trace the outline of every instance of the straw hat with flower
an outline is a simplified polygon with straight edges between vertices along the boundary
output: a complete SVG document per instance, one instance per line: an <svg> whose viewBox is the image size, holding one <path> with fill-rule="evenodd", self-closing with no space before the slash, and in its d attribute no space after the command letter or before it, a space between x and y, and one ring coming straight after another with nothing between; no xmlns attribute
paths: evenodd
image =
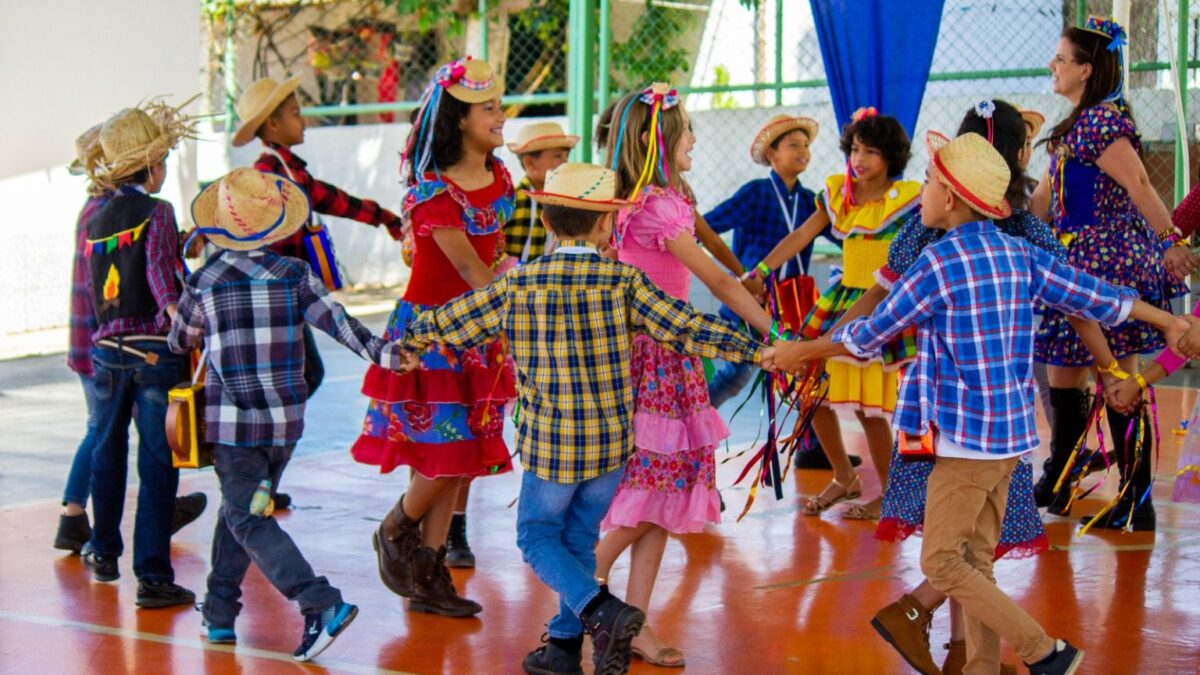
<svg viewBox="0 0 1200 675"><path fill-rule="evenodd" d="M491 66L485 61L469 57L452 62L440 68L435 77L437 83L441 85L449 95L465 103L481 103L502 96L504 92L504 85L495 79Z"/></svg>
<svg viewBox="0 0 1200 675"><path fill-rule="evenodd" d="M254 250L286 238L302 227L310 217L310 205L307 195L299 185L286 178L247 167L235 169L200 193L192 203L192 215L197 230L212 243L222 248L241 251Z"/></svg>
<svg viewBox="0 0 1200 675"><path fill-rule="evenodd" d="M926 137L926 144L937 179L956 195L961 198L976 212L992 218L1007 218L1012 212L1005 196L1011 177L1010 170L1002 155L981 135L974 133L966 133L952 140L937 131L929 131Z"/></svg>
<svg viewBox="0 0 1200 675"><path fill-rule="evenodd" d="M769 166L769 162L766 158L766 150L780 137L792 131L803 130L808 137L810 142L814 141L819 130L819 125L817 121L811 118L801 116L777 115L767 121L756 134L750 150L752 160L760 165Z"/></svg>
<svg viewBox="0 0 1200 675"><path fill-rule="evenodd" d="M580 140L579 136L566 134L560 125L554 122L544 122L526 125L520 132L516 143L507 143L507 148L515 154L519 155L554 148L572 149Z"/></svg>
<svg viewBox="0 0 1200 675"><path fill-rule="evenodd" d="M155 99L140 107L121 110L106 121L100 129L98 142L102 156L97 157L91 166L84 166L90 178L99 185L111 186L164 159L172 148L183 138L195 138L195 118L183 116L179 110L196 99L198 95L174 108Z"/></svg>
<svg viewBox="0 0 1200 675"><path fill-rule="evenodd" d="M604 167L585 163L566 163L548 172L543 191L531 191L527 193L530 198L542 205L562 206L591 211L606 212L615 211L629 205L628 201L616 198L616 176L614 172Z"/></svg>
<svg viewBox="0 0 1200 675"><path fill-rule="evenodd" d="M293 94L299 86L300 77L296 76L280 82L268 77L257 80L244 90L235 107L237 115L241 122L231 138L232 145L239 147L249 143L262 125L287 97Z"/></svg>

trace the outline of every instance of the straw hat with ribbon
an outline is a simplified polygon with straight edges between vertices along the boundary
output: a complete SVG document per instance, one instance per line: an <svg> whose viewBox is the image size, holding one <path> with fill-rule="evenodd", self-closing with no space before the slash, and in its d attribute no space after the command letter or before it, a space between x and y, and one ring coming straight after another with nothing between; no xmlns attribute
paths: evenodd
<svg viewBox="0 0 1200 675"><path fill-rule="evenodd" d="M974 133L966 133L952 140L937 131L929 131L926 137L927 148L938 180L977 212L992 218L1007 218L1012 212L1005 196L1012 175L1002 155L981 135Z"/></svg>
<svg viewBox="0 0 1200 675"><path fill-rule="evenodd" d="M195 118L183 116L179 110L196 99L198 94L178 107L169 106L159 100L153 100L140 107L121 110L106 121L100 129L98 142L102 156L96 158L92 166L83 166L91 179L97 184L109 187L164 159L172 148L183 138L195 138Z"/></svg>
<svg viewBox="0 0 1200 675"><path fill-rule="evenodd" d="M496 80L489 64L485 61L468 56L464 59L452 62L440 68L436 76L436 81L444 88L447 93L460 101L468 103L481 103L502 96L504 92L504 85Z"/></svg>
<svg viewBox="0 0 1200 675"><path fill-rule="evenodd" d="M257 80L244 90L236 104L236 113L241 122L231 138L232 145L239 147L249 143L266 120L299 86L300 77L296 76L280 82L268 77Z"/></svg>
<svg viewBox="0 0 1200 675"><path fill-rule="evenodd" d="M630 202L615 198L616 190L616 176L614 172L604 167L585 163L566 163L548 172L544 190L527 192L529 197L540 204L570 207L591 211L610 212L628 206Z"/></svg>
<svg viewBox="0 0 1200 675"><path fill-rule="evenodd" d="M71 175L80 176L87 173L87 167L95 163L102 155L99 140L102 124L97 124L88 129L75 140L76 157L68 166L68 171Z"/></svg>
<svg viewBox="0 0 1200 675"><path fill-rule="evenodd" d="M515 154L519 155L554 148L572 149L580 140L579 136L566 134L559 124L552 122L543 122L528 125L523 128L518 135L517 142L507 144L507 148Z"/></svg>
<svg viewBox="0 0 1200 675"><path fill-rule="evenodd" d="M242 251L254 250L286 238L301 228L310 218L310 205L307 195L300 186L286 178L247 167L235 169L218 181L210 185L195 198L191 208L196 230L217 246L228 249Z"/></svg>
<svg viewBox="0 0 1200 675"><path fill-rule="evenodd" d="M1035 138L1040 132L1045 123L1046 119L1044 115L1038 111L1030 109L1025 109L1019 106L1014 105L1025 123L1030 127L1029 138Z"/></svg>
<svg viewBox="0 0 1200 675"><path fill-rule="evenodd" d="M778 115L768 120L756 134L750 150L750 156L755 163L766 166L771 165L766 158L766 150L780 137L792 131L803 130L808 137L810 142L814 141L819 130L819 123L812 118L800 116Z"/></svg>

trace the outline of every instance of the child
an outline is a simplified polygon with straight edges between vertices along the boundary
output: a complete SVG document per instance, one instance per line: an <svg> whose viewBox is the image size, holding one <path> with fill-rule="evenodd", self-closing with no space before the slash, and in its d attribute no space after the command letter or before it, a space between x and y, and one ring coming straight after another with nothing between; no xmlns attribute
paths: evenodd
<svg viewBox="0 0 1200 675"><path fill-rule="evenodd" d="M556 251L509 273L490 285L428 312L410 324L403 344L419 351L436 342L458 350L486 344L506 334L522 377L517 443L524 467L518 514L518 546L538 577L560 594L560 613L548 624L549 643L527 655L523 663L526 673L580 673L582 633L593 636L595 673L625 673L630 663L630 642L644 623L643 611L618 600L593 578L600 521L608 509L635 444L634 404L637 375L628 368L642 334L686 353L735 361L769 359L770 353L717 317L708 317L656 287L644 271L599 256L598 249L608 243L612 228L609 214L626 203L614 199L617 180L611 171L597 166L568 163L548 175L544 191L530 193L541 205L543 222L561 243Z"/></svg>
<svg viewBox="0 0 1200 675"><path fill-rule="evenodd" d="M918 205L920 184L899 179L911 155L908 136L899 122L870 108L857 111L842 133L841 148L847 159L847 174L831 176L818 199L818 210L800 227L789 235L754 269L760 274L771 273L799 253L832 223L832 235L843 242L845 274L825 291L805 321L800 334L810 340L830 331L875 282L875 273L886 264L888 246L905 218ZM814 416L813 428L834 470L833 480L821 493L806 500L802 513L817 516L840 502L861 496L860 480L846 454L835 408L853 410L862 424L880 484L885 486L893 442L888 417L894 409L898 370L912 355L912 334L906 334L876 358L864 360L843 357L826 361L829 380L828 402ZM844 515L847 519L879 519L881 497L864 504L854 504Z"/></svg>
<svg viewBox="0 0 1200 675"><path fill-rule="evenodd" d="M231 138L235 147L244 146L256 137L263 143L263 152L253 165L256 169L287 177L302 187L309 199L314 212L355 220L366 224L386 226L393 239L399 240L403 238L400 217L373 201L354 197L333 185L314 178L308 170L306 162L294 153L293 147L304 142L305 124L295 92L301 81L297 76L280 83L271 78L256 79L242 94L235 109L241 122ZM304 373L309 398L315 393L323 380L324 369L311 328L303 326L306 359ZM308 260L304 242L304 232L301 228L288 237L275 243L272 250L281 255Z"/></svg>
<svg viewBox="0 0 1200 675"><path fill-rule="evenodd" d="M1003 157L980 135L969 133L950 141L932 131L927 139L931 160L922 197L922 217L926 226L948 231L945 237L926 248L872 315L854 320L812 345L795 345L794 350L819 352L830 341L856 354L876 353L903 331L919 325L917 358L905 376L896 411L897 426L907 435L931 434L937 458L929 479L921 567L933 586L961 604L965 613L967 672L998 672L1001 637L1009 642L1035 675L1076 672L1084 653L1063 641L1051 639L1039 625L995 585L991 571L1011 476L1021 456L1037 449L1032 380L1033 304L1037 302L1113 326L1131 318L1147 321L1178 338L1186 327L1181 320L1137 300L1134 291L1108 284L1059 262L1052 256L1000 233L988 219L1006 217L1012 212L1004 196L1011 177Z"/></svg>
<svg viewBox="0 0 1200 675"><path fill-rule="evenodd" d="M371 398L362 432L351 451L355 460L388 472L403 464L415 470L408 491L383 519L374 539L381 579L393 593L410 598L409 610L466 618L483 610L478 603L458 595L447 567L445 543L461 485L468 479L512 470L508 449L503 438L503 407L515 394L513 372L501 342L461 350L434 344L421 355L421 368L402 375L371 366L364 380L363 393ZM512 217L514 196L510 175L492 152L503 144L504 113L500 99L504 89L486 62L470 58L443 65L435 74L412 117L414 122L402 163L402 180L409 189L403 205L415 246L410 282L391 316L385 338L396 339L415 316L495 279L503 254L502 226Z"/></svg>
<svg viewBox="0 0 1200 675"><path fill-rule="evenodd" d="M567 135L557 123L545 122L528 125L521 130L516 143L509 143L507 148L517 156L525 172L525 176L515 186L516 197L513 217L504 225L505 253L523 264L531 261L553 250L553 241L547 239L547 231L538 217L536 203L527 196L530 190L542 191L547 173L566 162L570 151L579 141L579 136Z"/></svg>
<svg viewBox="0 0 1200 675"><path fill-rule="evenodd" d="M125 501L128 454L128 425L132 419L137 425L139 491L134 537L134 571L138 579L137 605L146 609L191 604L195 594L176 584L169 554L179 470L173 468L165 431L167 389L181 380L184 362L168 350L164 340L180 294L178 235L172 204L150 196L160 191L166 178L166 157L179 139L192 134L192 125L174 109L155 101L142 108L124 109L105 122L99 136L102 156L85 166L93 183L110 189L113 196L88 219L84 253L89 267L87 281L98 328L92 335L92 367L97 389L95 444L92 455L92 497L95 520L91 537L82 550L83 561L97 581L110 582L119 579L118 559L124 550L120 527Z"/></svg>
<svg viewBox="0 0 1200 675"><path fill-rule="evenodd" d="M338 304L306 264L264 248L293 235L309 220L310 210L303 189L292 181L250 168L238 168L205 190L192 202L193 217L201 233L222 250L189 278L167 341L172 351L183 354L205 342L206 385L205 441L214 444L213 459L223 498L213 543L212 564L203 611L204 634L211 643L235 643L234 621L239 612L242 582L252 560L273 586L299 605L305 620L301 640L292 658L308 662L328 647L356 617L357 608L343 601L340 592L323 577L317 577L293 541L269 515L268 503L256 504L257 492L274 491L302 433L306 398L302 372L305 343L298 331L302 323L311 323L365 359L396 369L402 364L402 351L374 336Z"/></svg>
<svg viewBox="0 0 1200 675"><path fill-rule="evenodd" d="M632 365L637 405L635 420L635 449L602 528L607 532L597 551L597 576L604 584L615 561L627 547L634 547L626 598L634 606L647 607L669 533L699 532L706 524L720 522L720 499L715 488L715 448L730 432L709 400L701 360L665 347L645 336L638 336L633 343ZM632 204L617 214L614 239L619 259L646 272L655 283L677 299L688 299L691 274L695 274L711 291L762 336L774 330L770 318L738 280L721 270L696 243L694 208L684 173L692 168L690 153L696 141L689 119L674 90L662 83L620 98L613 119L619 120L609 135L608 159L616 174L618 194L629 196ZM682 665L683 654L662 644L648 627L633 648L635 654L656 665Z"/></svg>

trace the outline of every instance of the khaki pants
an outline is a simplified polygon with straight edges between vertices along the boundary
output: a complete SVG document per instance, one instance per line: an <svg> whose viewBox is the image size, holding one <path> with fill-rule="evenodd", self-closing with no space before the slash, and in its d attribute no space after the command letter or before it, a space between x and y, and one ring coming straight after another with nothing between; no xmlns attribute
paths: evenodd
<svg viewBox="0 0 1200 675"><path fill-rule="evenodd" d="M966 635L967 659L964 675L996 675L1000 666L1000 639L1006 640L1027 664L1046 657L1056 644L1040 625L995 585L992 566L1006 504L1010 478L1018 459L978 460L938 457L928 481L921 561L922 570L933 587L956 601L963 607Z"/></svg>

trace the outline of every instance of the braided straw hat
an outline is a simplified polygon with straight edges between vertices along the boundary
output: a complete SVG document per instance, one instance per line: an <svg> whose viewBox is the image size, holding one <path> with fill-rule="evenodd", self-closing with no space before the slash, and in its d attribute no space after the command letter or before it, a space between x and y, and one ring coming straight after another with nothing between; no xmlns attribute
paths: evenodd
<svg viewBox="0 0 1200 675"><path fill-rule="evenodd" d="M1044 115L1038 111L1030 109L1025 109L1019 106L1014 105L1025 123L1030 126L1030 138L1036 137L1040 132L1045 123L1046 119Z"/></svg>
<svg viewBox="0 0 1200 675"><path fill-rule="evenodd" d="M214 244L223 248L241 251L255 250L288 237L301 228L310 218L310 205L307 195L300 186L286 178L247 167L235 169L218 181L210 185L195 198L192 204L192 215L198 231Z"/></svg>
<svg viewBox="0 0 1200 675"><path fill-rule="evenodd" d="M80 176L87 173L87 166L93 164L102 156L99 141L102 124L97 124L88 129L75 140L76 157L68 166L68 171L71 175Z"/></svg>
<svg viewBox="0 0 1200 675"><path fill-rule="evenodd" d="M467 103L482 103L502 96L504 92L504 85L496 80L491 66L485 61L469 57L446 65L449 71L445 80L445 91L458 100Z"/></svg>
<svg viewBox="0 0 1200 675"><path fill-rule="evenodd" d="M182 138L195 138L195 118L182 116L179 110L196 99L198 94L177 107L169 106L159 100L153 100L140 107L124 109L109 118L100 129L98 142L103 155L95 160L94 165L84 167L90 177L97 184L110 187L122 180L164 159Z"/></svg>
<svg viewBox="0 0 1200 675"><path fill-rule="evenodd" d="M937 131L929 131L926 137L927 148L937 177L952 192L964 200L974 210L989 217L1002 219L1011 216L1012 210L1005 197L1011 177L1011 173L1002 155L981 135L974 133L966 133L952 140Z"/></svg>
<svg viewBox="0 0 1200 675"><path fill-rule="evenodd" d="M231 138L232 146L239 147L250 142L259 128L287 97L294 93L300 84L300 76L295 76L280 83L269 77L256 80L242 93L236 104L236 113L241 122Z"/></svg>
<svg viewBox="0 0 1200 675"><path fill-rule="evenodd" d="M579 136L566 134L560 125L554 122L542 122L528 125L521 129L516 142L507 144L507 148L512 152L519 155L554 148L572 149L580 140Z"/></svg>
<svg viewBox="0 0 1200 675"><path fill-rule="evenodd" d="M750 150L751 157L754 162L768 167L770 163L766 158L765 152L775 140L792 131L801 130L805 132L810 141L815 141L819 128L819 123L812 118L800 116L778 115L768 120L756 134Z"/></svg>
<svg viewBox="0 0 1200 675"><path fill-rule="evenodd" d="M544 190L527 192L529 197L540 204L571 207L591 211L610 212L628 206L631 202L615 198L616 190L616 174L607 168L592 164L568 162L547 173Z"/></svg>

